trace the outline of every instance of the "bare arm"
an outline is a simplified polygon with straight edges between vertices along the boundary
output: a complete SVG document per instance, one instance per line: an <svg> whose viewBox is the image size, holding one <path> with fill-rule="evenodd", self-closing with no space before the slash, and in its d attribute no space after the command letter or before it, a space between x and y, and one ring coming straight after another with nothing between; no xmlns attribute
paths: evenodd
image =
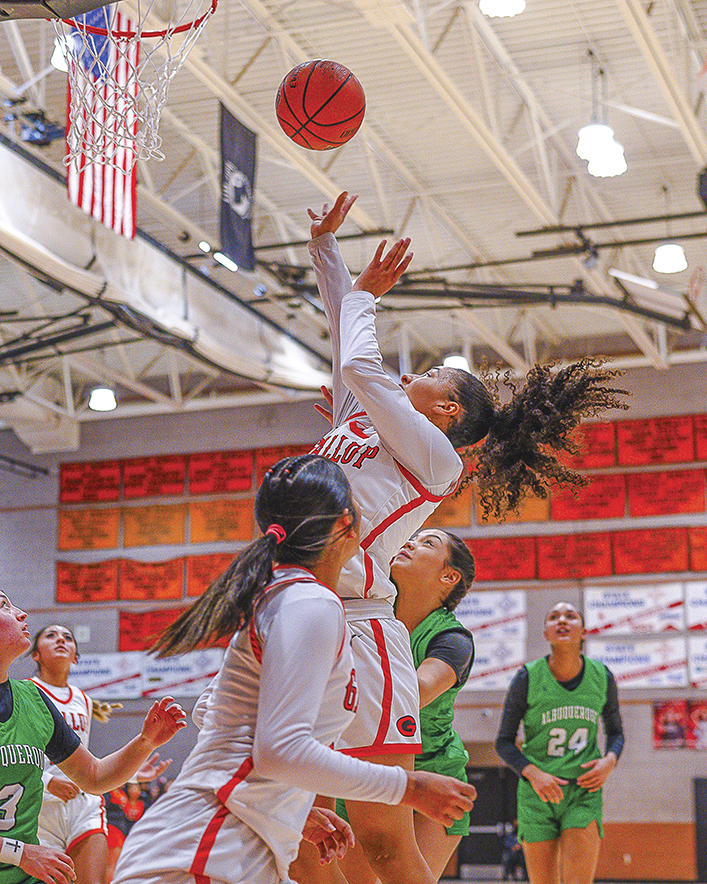
<svg viewBox="0 0 707 884"><path fill-rule="evenodd" d="M453 668L443 661L435 658L430 657L423 660L417 670L418 681L420 694L420 708L424 708L447 690L455 686L457 682L457 675Z"/></svg>

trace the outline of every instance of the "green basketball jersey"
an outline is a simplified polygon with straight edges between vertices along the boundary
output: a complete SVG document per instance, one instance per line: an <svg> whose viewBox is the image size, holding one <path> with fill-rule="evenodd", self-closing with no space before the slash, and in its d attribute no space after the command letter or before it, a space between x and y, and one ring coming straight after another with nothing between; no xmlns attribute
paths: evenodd
<svg viewBox="0 0 707 884"><path fill-rule="evenodd" d="M54 721L36 686L29 681L9 680L13 703L12 713L7 722L0 722L0 836L13 838L26 843L37 844L37 823L42 801L43 788L41 779L45 761L44 751L54 732ZM17 884L34 880L18 867L7 864L0 864L0 883L5 884Z"/></svg>
<svg viewBox="0 0 707 884"><path fill-rule="evenodd" d="M529 675L527 710L524 717L525 740L522 749L527 758L542 770L562 778L575 779L584 772L580 765L586 762L601 757L597 742L598 721L607 699L607 670L599 661L584 657L584 672L580 684L572 691L566 689L555 678L549 668L547 657L525 664Z"/></svg>
<svg viewBox="0 0 707 884"><path fill-rule="evenodd" d="M415 768L462 778L468 759L468 755L459 736L453 728L454 701L463 684L459 684L449 689L420 710L420 717L422 752L415 757ZM443 632L452 631L460 631L471 635L460 623L452 612L440 607L428 615L411 633L411 648L416 669L426 657L427 649L432 639Z"/></svg>

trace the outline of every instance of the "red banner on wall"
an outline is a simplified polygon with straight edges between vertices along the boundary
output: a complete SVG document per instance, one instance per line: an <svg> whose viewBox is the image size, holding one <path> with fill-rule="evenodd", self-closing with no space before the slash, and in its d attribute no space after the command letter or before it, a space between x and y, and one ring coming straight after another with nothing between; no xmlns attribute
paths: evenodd
<svg viewBox="0 0 707 884"><path fill-rule="evenodd" d="M124 497L130 499L149 497L183 495L185 490L186 470L186 456L181 455L138 458L122 461Z"/></svg>
<svg viewBox="0 0 707 884"><path fill-rule="evenodd" d="M612 574L611 542L609 533L590 533L590 534L546 536L537 537L538 576L540 580L545 580L607 576Z"/></svg>
<svg viewBox="0 0 707 884"><path fill-rule="evenodd" d="M707 414L701 415L693 415L693 427L695 443L695 458L699 461L707 461Z"/></svg>
<svg viewBox="0 0 707 884"><path fill-rule="evenodd" d="M474 557L476 566L476 579L480 581L528 580L536 578L536 562L535 537L504 537L502 538L474 539L465 539Z"/></svg>
<svg viewBox="0 0 707 884"><path fill-rule="evenodd" d="M707 526L692 526L687 529L688 533L690 569L697 572L707 571Z"/></svg>
<svg viewBox="0 0 707 884"><path fill-rule="evenodd" d="M283 458L296 456L310 452L314 446L314 443L303 445L295 445L257 449L255 453L256 473L256 483L259 487L261 483L266 471L273 465Z"/></svg>
<svg viewBox="0 0 707 884"><path fill-rule="evenodd" d="M133 651L148 650L163 631L168 626L186 609L183 608L165 608L138 612L119 612L118 651Z"/></svg>
<svg viewBox="0 0 707 884"><path fill-rule="evenodd" d="M118 593L118 559L113 559L99 562L87 563L76 563L57 561L56 566L56 599L58 603L84 603L116 600Z"/></svg>
<svg viewBox="0 0 707 884"><path fill-rule="evenodd" d="M146 562L124 559L120 563L120 588L119 593L121 599L149 600L160 599L181 599L183 595L184 557L158 562Z"/></svg>
<svg viewBox="0 0 707 884"><path fill-rule="evenodd" d="M693 421L691 416L680 416L638 420L618 421L617 428L618 460L620 465L641 465L671 463L688 463L693 460L694 452Z"/></svg>
<svg viewBox="0 0 707 884"><path fill-rule="evenodd" d="M629 513L633 517L685 513L705 512L705 472L701 469L691 469L644 473L632 473L627 476L628 485Z"/></svg>
<svg viewBox="0 0 707 884"><path fill-rule="evenodd" d="M252 450L245 451L207 452L189 455L189 494L207 494L249 491L253 488L254 454Z"/></svg>
<svg viewBox="0 0 707 884"><path fill-rule="evenodd" d="M614 569L616 574L680 572L688 570L688 557L687 528L662 528L615 532L611 535L614 560Z"/></svg>
<svg viewBox="0 0 707 884"><path fill-rule="evenodd" d="M623 518L626 511L626 488L624 475L620 474L599 475L590 476L590 483L573 491L567 488L551 493L551 518L558 521Z"/></svg>
<svg viewBox="0 0 707 884"><path fill-rule="evenodd" d="M599 469L616 466L616 443L615 424L611 422L582 423L573 431L572 438L579 450L578 454L574 455L563 453L561 461L574 469Z"/></svg>
<svg viewBox="0 0 707 884"><path fill-rule="evenodd" d="M191 597L200 596L208 587L214 579L222 574L229 566L235 557L235 553L215 553L213 554L187 557L187 595Z"/></svg>
<svg viewBox="0 0 707 884"><path fill-rule="evenodd" d="M104 461L102 462L76 463L65 463L60 465L60 503L80 503L118 501L120 493L120 461Z"/></svg>

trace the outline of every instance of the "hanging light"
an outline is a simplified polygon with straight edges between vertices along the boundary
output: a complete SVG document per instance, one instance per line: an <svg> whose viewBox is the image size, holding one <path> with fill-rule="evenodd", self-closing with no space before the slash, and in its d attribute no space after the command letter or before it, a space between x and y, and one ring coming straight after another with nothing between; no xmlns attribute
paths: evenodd
<svg viewBox="0 0 707 884"><path fill-rule="evenodd" d="M612 141L596 151L589 161L587 169L590 175L594 177L614 177L622 174L627 171L627 164L625 159L623 146L612 138Z"/></svg>
<svg viewBox="0 0 707 884"><path fill-rule="evenodd" d="M88 406L91 410L105 412L115 410L117 406L115 394L111 388L103 387L97 387L91 390Z"/></svg>
<svg viewBox="0 0 707 884"><path fill-rule="evenodd" d="M512 17L524 11L526 7L526 0L480 0L479 5L480 11L485 15L492 18L507 18Z"/></svg>
<svg viewBox="0 0 707 884"><path fill-rule="evenodd" d="M443 365L446 367L461 369L467 372L470 371L468 360L462 354L451 354L444 358Z"/></svg>
<svg viewBox="0 0 707 884"><path fill-rule="evenodd" d="M592 87L592 121L579 130L576 151L577 155L588 163L588 173L594 177L613 177L623 174L627 169L623 145L615 140L613 129L605 122L599 121L599 90L606 93L606 83L603 70L598 67L594 54L591 50L589 54L591 65ZM605 93L603 99L603 106L607 105Z"/></svg>
<svg viewBox="0 0 707 884"><path fill-rule="evenodd" d="M608 125L596 122L583 126L579 131L576 152L579 157L585 161L589 161L599 152L605 149L614 142L614 132Z"/></svg>
<svg viewBox="0 0 707 884"><path fill-rule="evenodd" d="M675 243L663 243L656 248L652 268L657 272L665 274L677 273L687 269L688 264L686 258L683 247L679 244Z"/></svg>

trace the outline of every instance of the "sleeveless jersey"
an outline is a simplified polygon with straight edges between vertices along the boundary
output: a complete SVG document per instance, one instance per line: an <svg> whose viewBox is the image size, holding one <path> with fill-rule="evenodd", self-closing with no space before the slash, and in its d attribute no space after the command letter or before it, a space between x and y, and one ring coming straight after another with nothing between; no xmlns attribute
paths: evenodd
<svg viewBox="0 0 707 884"><path fill-rule="evenodd" d="M584 673L580 684L573 690L568 690L559 683L550 670L546 657L525 664L529 677L527 702L528 708L524 716L525 739L522 750L526 757L542 770L565 779L574 780L583 773L582 763L602 757L597 742L598 721L607 699L607 670L599 661L584 657Z"/></svg>
<svg viewBox="0 0 707 884"><path fill-rule="evenodd" d="M47 683L37 677L29 679L46 694L62 715L66 722L77 734L83 746L88 749L92 717L92 704L90 698L82 691L74 686L58 687ZM47 761L46 772L52 776L66 778L57 766L51 764ZM43 799L65 803L47 791Z"/></svg>
<svg viewBox="0 0 707 884"><path fill-rule="evenodd" d="M422 752L415 757L415 769L425 770L455 776L465 767L468 760L468 754L459 735L453 728L454 702L459 690L463 687L463 683L450 688L426 706L420 709L420 718L422 745ZM411 633L410 639L415 668L418 668L425 658L429 644L437 635L449 631L459 631L471 635L460 623L452 612L440 607L428 615Z"/></svg>
<svg viewBox="0 0 707 884"><path fill-rule="evenodd" d="M42 800L42 774L45 759L44 752L54 733L54 719L40 696L38 688L29 681L9 680L13 703L12 713L7 722L0 722L0 834L27 843L37 844L37 822ZM32 880L20 867L2 863L0 867L0 881L4 884L15 884Z"/></svg>

